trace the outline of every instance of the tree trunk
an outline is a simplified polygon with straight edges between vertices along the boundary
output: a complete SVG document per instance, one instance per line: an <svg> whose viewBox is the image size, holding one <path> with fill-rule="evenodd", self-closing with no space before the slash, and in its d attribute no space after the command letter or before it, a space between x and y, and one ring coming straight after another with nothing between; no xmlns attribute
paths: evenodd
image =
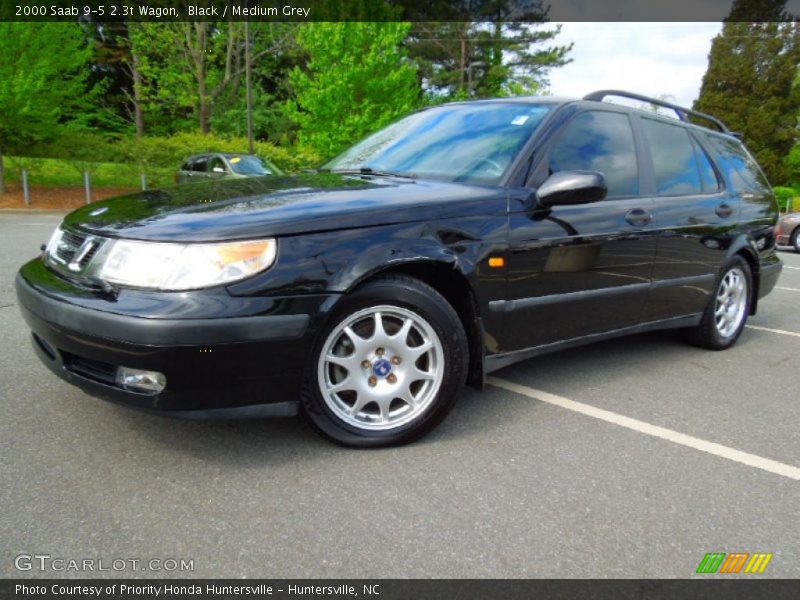
<svg viewBox="0 0 800 600"><path fill-rule="evenodd" d="M459 90L463 91L465 82L466 60L467 60L466 53L466 40L462 35L460 39L460 77Z"/></svg>
<svg viewBox="0 0 800 600"><path fill-rule="evenodd" d="M199 108L199 118L200 130L204 135L210 133L210 126L211 106L208 97L205 92L205 84L199 86L200 101Z"/></svg>
<svg viewBox="0 0 800 600"><path fill-rule="evenodd" d="M5 180L4 178L5 174L3 157L2 148L0 148L0 193L5 193L6 189L5 188Z"/></svg>
<svg viewBox="0 0 800 600"><path fill-rule="evenodd" d="M142 78L139 69L139 58L137 53L132 50L132 63L131 67L133 80L133 93L134 115L136 134L136 138L139 139L144 135L144 120L142 106Z"/></svg>

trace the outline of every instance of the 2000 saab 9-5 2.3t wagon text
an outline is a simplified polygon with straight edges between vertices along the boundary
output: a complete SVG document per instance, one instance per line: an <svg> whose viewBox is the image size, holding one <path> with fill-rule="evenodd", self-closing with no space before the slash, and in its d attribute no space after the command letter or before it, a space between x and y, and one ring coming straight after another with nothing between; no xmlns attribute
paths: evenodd
<svg viewBox="0 0 800 600"><path fill-rule="evenodd" d="M605 91L574 100L540 97L454 103L419 111L375 133L313 173L234 180L213 180L106 200L75 210L57 228L41 256L22 266L16 280L18 296L39 357L56 374L92 394L139 408L176 416L229 418L302 414L314 428L336 442L354 446L376 446L408 442L434 427L448 413L465 381L480 387L487 373L535 355L624 334L663 328L685 328L697 343L716 350L732 346L761 298L775 286L782 265L776 253L777 203L766 179L739 139L714 117L626 92ZM611 94L651 102L676 111L677 119L604 101Z"/></svg>

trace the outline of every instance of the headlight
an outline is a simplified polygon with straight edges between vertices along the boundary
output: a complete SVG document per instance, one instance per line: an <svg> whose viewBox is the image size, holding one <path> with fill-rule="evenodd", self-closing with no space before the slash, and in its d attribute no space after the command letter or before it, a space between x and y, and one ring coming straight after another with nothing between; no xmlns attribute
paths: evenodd
<svg viewBox="0 0 800 600"><path fill-rule="evenodd" d="M97 259L102 260L97 275L100 279L125 286L173 291L194 289L229 283L249 277L266 269L274 263L278 244L272 239L212 244L182 244L121 240L109 240L108 245Z"/></svg>

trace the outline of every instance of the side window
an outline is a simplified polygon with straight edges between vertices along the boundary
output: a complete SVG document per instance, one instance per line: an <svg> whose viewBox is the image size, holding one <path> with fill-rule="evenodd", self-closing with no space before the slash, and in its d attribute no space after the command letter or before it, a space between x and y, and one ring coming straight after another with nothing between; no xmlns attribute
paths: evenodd
<svg viewBox="0 0 800 600"><path fill-rule="evenodd" d="M705 151L695 139L693 139L695 154L700 172L703 191L706 193L714 193L720 191L722 187L718 175Z"/></svg>
<svg viewBox="0 0 800 600"><path fill-rule="evenodd" d="M686 195L699 194L703 192L698 160L693 143L687 130L683 127L649 119L643 118L641 122L653 161L656 183L656 194L661 195Z"/></svg>
<svg viewBox="0 0 800 600"><path fill-rule="evenodd" d="M191 161L186 161L180 168L180 170L185 171L190 171L191 169Z"/></svg>
<svg viewBox="0 0 800 600"><path fill-rule="evenodd" d="M215 168L219 168L225 171L227 170L224 161L219 157L213 157L210 162L209 171L213 172Z"/></svg>
<svg viewBox="0 0 800 600"><path fill-rule="evenodd" d="M208 157L198 157L191 162L192 170L196 172L206 172L207 170Z"/></svg>
<svg viewBox="0 0 800 600"><path fill-rule="evenodd" d="M712 149L718 160L718 164L735 190L744 191L769 192L769 184L758 166L738 139L714 135L708 135L707 137Z"/></svg>
<svg viewBox="0 0 800 600"><path fill-rule="evenodd" d="M606 177L609 198L617 197L634 196L639 194L639 180L637 158L632 130L628 116L620 113L601 111L589 111L580 114L565 127L549 151L549 167L551 173L572 170L589 170L602 172Z"/></svg>

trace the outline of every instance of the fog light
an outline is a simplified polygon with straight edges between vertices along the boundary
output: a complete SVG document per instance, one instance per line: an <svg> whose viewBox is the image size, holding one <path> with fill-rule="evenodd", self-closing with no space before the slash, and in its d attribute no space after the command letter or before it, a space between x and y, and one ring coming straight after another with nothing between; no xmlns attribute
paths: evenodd
<svg viewBox="0 0 800 600"><path fill-rule="evenodd" d="M125 367L118 367L116 377L116 383L123 388L127 390L148 393L157 393L162 391L166 384L166 376L159 372L142 370Z"/></svg>

